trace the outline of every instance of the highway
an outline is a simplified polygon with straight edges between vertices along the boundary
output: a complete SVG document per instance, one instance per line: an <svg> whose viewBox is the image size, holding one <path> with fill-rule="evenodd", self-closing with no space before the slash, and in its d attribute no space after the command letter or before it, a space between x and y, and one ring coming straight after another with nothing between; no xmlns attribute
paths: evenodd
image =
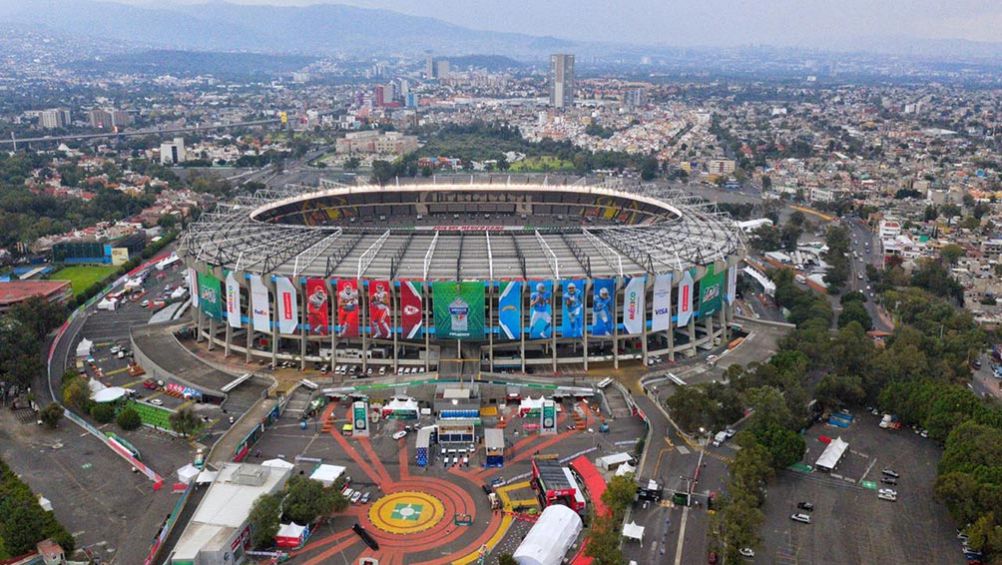
<svg viewBox="0 0 1002 565"><path fill-rule="evenodd" d="M0 144L9 144L43 142L58 142L68 140L76 140L153 135L162 135L238 127L252 126L279 123L279 119L262 120L250 121L179 128L163 128L139 130L122 132L106 132L90 134L76 134L56 136L48 136L16 139L0 139Z"/></svg>
<svg viewBox="0 0 1002 565"><path fill-rule="evenodd" d="M850 257L850 274L849 289L862 292L867 298L865 307L873 321L875 331L890 332L894 330L884 309L875 302L876 295L866 276L866 265L871 264L878 269L882 267L878 241L862 220L853 218L845 222L850 231L850 235L852 239L851 250L855 255Z"/></svg>

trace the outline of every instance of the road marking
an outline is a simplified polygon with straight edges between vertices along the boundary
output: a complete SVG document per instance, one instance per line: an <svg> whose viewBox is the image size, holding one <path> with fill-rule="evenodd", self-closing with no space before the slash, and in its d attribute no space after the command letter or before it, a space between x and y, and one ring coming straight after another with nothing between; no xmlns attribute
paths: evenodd
<svg viewBox="0 0 1002 565"><path fill-rule="evenodd" d="M686 526L689 507L684 507L680 525L680 530L678 539L678 543L676 548L675 561L674 560L675 565L681 565L682 561L682 554L684 541L684 537Z"/></svg>
<svg viewBox="0 0 1002 565"><path fill-rule="evenodd" d="M691 452L684 446L680 445L676 447L676 448L680 454L685 455L689 454Z"/></svg>

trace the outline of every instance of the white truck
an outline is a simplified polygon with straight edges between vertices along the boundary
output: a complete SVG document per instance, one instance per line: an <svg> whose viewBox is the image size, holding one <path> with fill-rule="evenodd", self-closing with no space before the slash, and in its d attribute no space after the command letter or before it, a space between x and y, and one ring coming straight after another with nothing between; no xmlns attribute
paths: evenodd
<svg viewBox="0 0 1002 565"><path fill-rule="evenodd" d="M719 447L728 439L728 435L726 431L718 431L715 435L711 444L715 447Z"/></svg>

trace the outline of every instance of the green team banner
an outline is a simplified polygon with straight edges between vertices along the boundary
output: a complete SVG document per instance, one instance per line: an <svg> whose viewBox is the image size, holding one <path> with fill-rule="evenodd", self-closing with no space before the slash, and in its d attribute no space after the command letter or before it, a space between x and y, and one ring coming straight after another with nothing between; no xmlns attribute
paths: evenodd
<svg viewBox="0 0 1002 565"><path fill-rule="evenodd" d="M484 341L484 317L485 295L484 283L479 281L437 281L432 283L435 325L435 334L438 339L450 339L474 341Z"/></svg>
<svg viewBox="0 0 1002 565"><path fill-rule="evenodd" d="M199 290L199 302L202 310L209 316L215 319L222 319L222 300L221 281L217 278L210 274L204 273L199 273L197 277Z"/></svg>
<svg viewBox="0 0 1002 565"><path fill-rule="evenodd" d="M708 267L707 275L700 282L700 304L698 309L701 316L706 316L716 312L720 309L722 302L724 272L716 273L713 264Z"/></svg>

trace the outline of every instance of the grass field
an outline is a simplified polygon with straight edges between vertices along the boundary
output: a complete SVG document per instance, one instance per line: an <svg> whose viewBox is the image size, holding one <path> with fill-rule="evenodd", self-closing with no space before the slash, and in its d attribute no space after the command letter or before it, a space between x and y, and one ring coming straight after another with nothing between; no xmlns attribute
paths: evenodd
<svg viewBox="0 0 1002 565"><path fill-rule="evenodd" d="M509 170L513 172L537 172L560 171L573 170L574 166L572 162L560 159L553 156L543 156L541 157L530 157L523 160L512 163Z"/></svg>
<svg viewBox="0 0 1002 565"><path fill-rule="evenodd" d="M115 272L116 268L111 266L89 265L75 265L66 267L52 274L49 278L52 280L67 280L71 282L73 292L75 296L79 295L96 282L99 282Z"/></svg>

